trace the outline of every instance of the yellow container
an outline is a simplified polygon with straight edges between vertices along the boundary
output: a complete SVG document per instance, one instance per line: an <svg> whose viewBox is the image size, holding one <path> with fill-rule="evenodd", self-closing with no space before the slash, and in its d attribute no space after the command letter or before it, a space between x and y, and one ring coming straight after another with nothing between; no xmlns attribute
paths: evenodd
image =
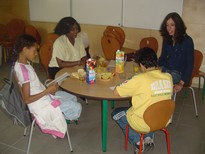
<svg viewBox="0 0 205 154"><path fill-rule="evenodd" d="M124 52L119 50L117 50L116 55L116 63L115 68L116 66L115 71L117 73L123 73L124 71L124 62L125 64L124 57Z"/></svg>

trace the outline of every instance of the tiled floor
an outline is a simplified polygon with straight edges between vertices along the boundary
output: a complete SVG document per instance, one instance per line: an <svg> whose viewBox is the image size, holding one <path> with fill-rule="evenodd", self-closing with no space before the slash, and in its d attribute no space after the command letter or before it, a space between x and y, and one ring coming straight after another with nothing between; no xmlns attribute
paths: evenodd
<svg viewBox="0 0 205 154"><path fill-rule="evenodd" d="M177 95L176 108L173 119L173 123L168 126L171 137L171 154L205 154L205 100L202 102L201 95L201 91L195 88L198 109L200 117L196 118L191 95L188 90L187 93L182 92ZM71 124L67 126L69 130L74 152L76 154L99 154L103 153L101 150L101 103L97 100L88 100L89 104L87 106L83 100L79 99L82 104L83 108L82 114L79 120L79 125ZM23 154L25 153L28 141L28 136L23 137L24 128L17 125L13 125L11 118L10 120L0 109L0 154ZM30 152L33 154L59 154L70 153L66 139L55 139L49 135L42 134L36 126L34 132ZM131 145L129 145L129 149L126 153L124 150L124 137L120 129L112 119L108 116L108 135L107 154L129 154L133 153L133 149ZM155 134L155 150L146 153L153 154L166 154L166 142L164 134L160 131ZM0 66L0 88L2 85L2 78L7 77L10 68L8 64ZM45 74L43 71L39 72L39 66L34 65L41 79L45 79ZM123 106L127 106L128 102L117 101L114 107ZM112 110L109 106L109 110L108 114L110 114Z"/></svg>

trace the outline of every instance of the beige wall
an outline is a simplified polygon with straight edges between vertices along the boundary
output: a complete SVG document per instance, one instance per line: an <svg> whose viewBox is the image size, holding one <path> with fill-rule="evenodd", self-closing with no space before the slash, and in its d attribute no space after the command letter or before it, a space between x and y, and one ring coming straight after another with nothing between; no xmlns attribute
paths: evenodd
<svg viewBox="0 0 205 154"><path fill-rule="evenodd" d="M205 0L184 0L183 9L183 14L182 16L184 20L187 27L187 33L194 39L195 48L202 51L205 56L205 43L203 43L205 40ZM42 37L43 42L45 37L48 32L52 32L56 24L57 23L39 22L31 22L29 18L29 9L28 0L0 0L0 23L6 24L10 19L15 18L19 18L23 19L28 23L30 23L37 27ZM127 28L123 27L126 35L126 38L124 46L129 47L134 49L138 49L141 38L148 36L155 36L158 40L159 44L158 57L161 52L161 47L162 39L159 32L155 30L151 30L132 28ZM86 25L82 24L81 26L83 31L87 32L90 42L91 50L91 54L103 55L101 45L101 37L104 30L105 26L90 25ZM202 65L201 70L205 71L205 62L204 60Z"/></svg>

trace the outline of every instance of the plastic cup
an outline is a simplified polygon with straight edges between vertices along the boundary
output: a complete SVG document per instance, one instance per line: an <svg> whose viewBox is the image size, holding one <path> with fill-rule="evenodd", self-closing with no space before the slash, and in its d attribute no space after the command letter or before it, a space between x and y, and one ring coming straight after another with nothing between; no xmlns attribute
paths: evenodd
<svg viewBox="0 0 205 154"><path fill-rule="evenodd" d="M135 63L133 63L133 71L134 73L138 73L139 71L139 65Z"/></svg>

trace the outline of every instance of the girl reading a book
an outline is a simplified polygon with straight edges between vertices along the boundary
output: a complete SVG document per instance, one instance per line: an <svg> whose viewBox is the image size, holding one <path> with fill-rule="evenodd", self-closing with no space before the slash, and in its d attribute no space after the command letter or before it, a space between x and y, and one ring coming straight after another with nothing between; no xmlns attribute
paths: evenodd
<svg viewBox="0 0 205 154"><path fill-rule="evenodd" d="M51 134L56 137L63 138L65 134L67 129L67 125L65 119L73 120L79 118L82 109L81 104L77 102L77 97L70 94L62 91L58 91L58 84L54 83L50 85L46 88L40 81L34 69L28 62L33 60L37 54L38 45L36 41L32 36L26 34L22 34L17 40L14 47L17 54L17 60L15 64L14 68L18 82L21 88L23 100L27 104L31 114L35 118L37 123L43 132L46 133Z"/></svg>

